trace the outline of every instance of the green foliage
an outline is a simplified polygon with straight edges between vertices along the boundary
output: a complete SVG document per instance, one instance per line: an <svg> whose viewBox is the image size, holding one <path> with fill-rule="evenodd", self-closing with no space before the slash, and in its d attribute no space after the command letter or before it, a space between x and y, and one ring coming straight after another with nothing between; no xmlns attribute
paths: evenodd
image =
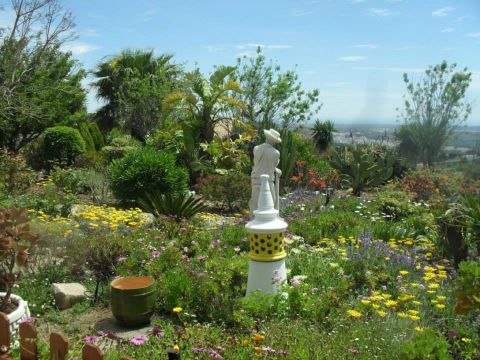
<svg viewBox="0 0 480 360"><path fill-rule="evenodd" d="M235 118L235 113L244 110L245 106L242 101L232 95L242 93L241 85L235 80L229 79L235 71L235 67L225 66L218 66L208 79L203 76L198 68L191 72L185 74L185 83L183 89L170 93L164 101L163 108L173 116L185 122L192 129L196 143L209 143L213 140L215 132L215 126L221 122L225 125L230 119Z"/></svg>
<svg viewBox="0 0 480 360"><path fill-rule="evenodd" d="M435 360L449 360L454 358L449 353L450 346L444 337L432 330L428 329L422 333L417 335L408 342L403 345L402 350L401 359L410 360L424 360L428 359Z"/></svg>
<svg viewBox="0 0 480 360"><path fill-rule="evenodd" d="M157 217L161 215L171 215L177 218L183 218L187 219L192 217L196 214L203 211L207 208L201 199L196 198L195 196L188 193L182 194L162 194L154 190L153 191L145 193L143 197L137 199L138 204L146 211Z"/></svg>
<svg viewBox="0 0 480 360"><path fill-rule="evenodd" d="M467 119L471 111L471 106L464 98L471 81L472 74L468 72L466 68L459 72L454 72L457 64L449 65L445 61L426 70L424 78L419 83L413 83L405 73L404 80L407 90L404 108L400 114L405 120L405 124L398 130L397 137L401 142L399 148L402 154L408 157L414 162L418 159L428 166L432 166L440 154L442 148L454 130L459 124Z"/></svg>
<svg viewBox="0 0 480 360"><path fill-rule="evenodd" d="M45 131L44 138L44 156L47 161L58 161L59 164L64 164L71 165L77 156L85 152L85 142L77 129L65 126L57 126L55 127L49 128Z"/></svg>
<svg viewBox="0 0 480 360"><path fill-rule="evenodd" d="M108 177L112 191L117 198L123 201L135 201L146 193L156 190L161 194L176 193L182 193L186 190L187 182L187 173L184 169L177 166L173 155L165 152L159 152L149 148L145 148L129 152L121 159L114 160L108 168Z"/></svg>
<svg viewBox="0 0 480 360"><path fill-rule="evenodd" d="M25 190L33 183L37 177L35 173L27 164L24 157L20 155L9 154L0 150L0 193L5 192L12 195Z"/></svg>
<svg viewBox="0 0 480 360"><path fill-rule="evenodd" d="M278 167L282 172L282 178L288 180L294 175L295 171L295 165L299 158L299 147L300 139L292 132L288 130L284 130L280 132L281 136L282 142L276 146L280 153L280 161Z"/></svg>
<svg viewBox="0 0 480 360"><path fill-rule="evenodd" d="M115 159L119 159L123 157L126 153L130 152L140 148L141 144L138 140L134 138L129 135L124 134L115 127L107 136L107 141L108 145L103 147L101 151L109 163Z"/></svg>
<svg viewBox="0 0 480 360"><path fill-rule="evenodd" d="M89 128L87 123L84 122L79 125L78 129L82 137L85 142L85 148L87 152L95 151L95 145L92 137L90 133Z"/></svg>
<svg viewBox="0 0 480 360"><path fill-rule="evenodd" d="M410 215L415 213L415 207L411 203L411 195L401 190L397 190L394 186L387 186L385 190L378 193L378 195L375 200L379 210L381 212L393 220L399 220L404 218Z"/></svg>
<svg viewBox="0 0 480 360"><path fill-rule="evenodd" d="M466 193L461 197L460 201L464 209L463 213L465 218L464 225L469 233L470 237L470 241L474 247L476 247L478 253L480 253L480 192L477 191L477 193Z"/></svg>
<svg viewBox="0 0 480 360"><path fill-rule="evenodd" d="M50 174L52 179L56 186L60 188L62 191L69 192L75 194L86 194L88 191L88 186L86 182L86 174L89 170L81 169L77 169L71 168L63 169L56 166Z"/></svg>
<svg viewBox="0 0 480 360"><path fill-rule="evenodd" d="M277 127L284 129L296 127L316 115L322 106L319 102L319 90L305 91L298 79L297 73L293 70L282 72L279 66L266 59L259 46L257 50L257 56L249 58L245 57L237 59L237 69L233 76L240 84L243 91L235 96L245 104L247 110L240 114L243 121L255 125L259 130Z"/></svg>
<svg viewBox="0 0 480 360"><path fill-rule="evenodd" d="M333 134L336 130L332 121L320 122L318 119L314 124L312 132L313 139L317 148L322 152L328 149L333 142Z"/></svg>
<svg viewBox="0 0 480 360"><path fill-rule="evenodd" d="M459 277L455 282L456 292L455 292L458 302L455 309L456 313L466 313L475 309L480 309L480 263L477 261L464 261L459 264Z"/></svg>
<svg viewBox="0 0 480 360"><path fill-rule="evenodd" d="M380 185L391 178L393 171L393 164L395 160L393 153L387 151L378 153L373 149L368 147L355 146L351 148L344 147L333 152L330 162L332 167L339 171L344 180L352 189L353 194L357 195L363 190L368 187L372 187Z"/></svg>
<svg viewBox="0 0 480 360"><path fill-rule="evenodd" d="M219 137L215 137L209 144L205 143L200 144L202 150L206 152L211 159L209 163L216 173L222 174L230 171L235 172L241 172L245 173L252 168L250 168L250 159L245 149L245 142L240 138L234 141L227 139L222 141Z"/></svg>
<svg viewBox="0 0 480 360"><path fill-rule="evenodd" d="M210 201L217 204L218 202L224 209L228 209L231 213L236 209L242 210L248 207L248 203L251 193L250 176L239 173L228 173L224 175L212 175L205 178L201 179L199 186L199 190L206 200Z"/></svg>
<svg viewBox="0 0 480 360"><path fill-rule="evenodd" d="M105 105L97 112L97 117L103 129L110 130L114 126L119 126L139 140L143 141L146 135L161 123L165 118L165 114L162 109L162 105L166 96L178 86L178 78L182 71L180 66L172 62L172 55L164 54L156 58L152 51L134 50L128 49L123 51L118 55L99 64L93 74L99 79L94 84L100 97L105 101Z"/></svg>
<svg viewBox="0 0 480 360"><path fill-rule="evenodd" d="M5 147L16 153L27 144L36 138L47 128L57 125L74 125L86 116L84 104L86 95L81 83L87 73L83 69L78 69L77 62L70 53L64 53L59 50L53 39L51 44L31 48L25 43L37 39L44 39L35 31L35 35L28 39L18 40L12 37L5 36L6 32L2 33L0 48L0 71L3 75L0 83L1 93L5 94L0 98L0 147Z"/></svg>
<svg viewBox="0 0 480 360"><path fill-rule="evenodd" d="M88 125L89 131L95 145L95 150L100 151L105 144L105 139L98 126L97 123L93 122L89 122L87 123Z"/></svg>

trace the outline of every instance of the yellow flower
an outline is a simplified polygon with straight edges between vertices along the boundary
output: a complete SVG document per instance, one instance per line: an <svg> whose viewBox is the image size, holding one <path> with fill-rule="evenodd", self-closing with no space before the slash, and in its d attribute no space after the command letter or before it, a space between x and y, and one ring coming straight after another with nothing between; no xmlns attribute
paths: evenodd
<svg viewBox="0 0 480 360"><path fill-rule="evenodd" d="M407 318L408 316L406 313L402 312L398 312L397 315L401 318Z"/></svg>
<svg viewBox="0 0 480 360"><path fill-rule="evenodd" d="M378 304L372 304L372 307L375 309L379 309L380 307L380 305Z"/></svg>
<svg viewBox="0 0 480 360"><path fill-rule="evenodd" d="M332 262L330 264L329 262L329 266L332 268L336 268L340 266L336 263Z"/></svg>
<svg viewBox="0 0 480 360"><path fill-rule="evenodd" d="M384 317L388 314L387 313L381 310L377 311L377 314L382 317Z"/></svg>
<svg viewBox="0 0 480 360"><path fill-rule="evenodd" d="M355 310L348 310L347 313L349 316L356 318L358 318L362 317L362 314L359 312Z"/></svg>
<svg viewBox="0 0 480 360"><path fill-rule="evenodd" d="M176 307L171 310L175 313L179 313L184 310L183 309L182 307L181 307Z"/></svg>
<svg viewBox="0 0 480 360"><path fill-rule="evenodd" d="M419 312L416 310L408 310L408 313L411 315L418 315Z"/></svg>
<svg viewBox="0 0 480 360"><path fill-rule="evenodd" d="M416 328L415 326L415 330L420 333L423 333L424 332L424 328L422 327L417 326Z"/></svg>
<svg viewBox="0 0 480 360"><path fill-rule="evenodd" d="M176 343L173 347L173 351L176 353L180 352L179 351L179 347Z"/></svg>
<svg viewBox="0 0 480 360"><path fill-rule="evenodd" d="M445 308L445 305L443 304L436 304L435 307L439 309L441 309Z"/></svg>
<svg viewBox="0 0 480 360"><path fill-rule="evenodd" d="M411 315L409 316L411 320L416 321L420 320L420 317L419 317L415 315Z"/></svg>
<svg viewBox="0 0 480 360"><path fill-rule="evenodd" d="M404 276L404 275L408 275L410 273L407 271L403 270L402 269L399 273Z"/></svg>
<svg viewBox="0 0 480 360"><path fill-rule="evenodd" d="M362 299L361 302L362 304L367 305L371 303L371 301L366 299Z"/></svg>
<svg viewBox="0 0 480 360"><path fill-rule="evenodd" d="M417 283L410 283L410 285L414 288L418 288L419 286L419 284Z"/></svg>
<svg viewBox="0 0 480 360"><path fill-rule="evenodd" d="M471 341L471 339L465 337L461 339L462 341L466 343L470 343Z"/></svg>
<svg viewBox="0 0 480 360"><path fill-rule="evenodd" d="M388 308L395 307L397 304L397 302L393 300L388 300L385 302L385 306Z"/></svg>
<svg viewBox="0 0 480 360"><path fill-rule="evenodd" d="M252 336L252 340L257 341L255 342L259 342L265 339L265 336L261 334L257 333Z"/></svg>
<svg viewBox="0 0 480 360"><path fill-rule="evenodd" d="M437 299L440 301L442 301L446 300L446 296L441 295L437 295Z"/></svg>
<svg viewBox="0 0 480 360"><path fill-rule="evenodd" d="M423 304L419 301L415 300L411 302L413 303L413 304L418 306L419 305Z"/></svg>
<svg viewBox="0 0 480 360"><path fill-rule="evenodd" d="M428 286L429 289L435 289L439 288L439 284L435 283L430 283Z"/></svg>
<svg viewBox="0 0 480 360"><path fill-rule="evenodd" d="M250 342L249 341L248 339L244 339L243 341L242 339L242 345L244 346L248 346Z"/></svg>

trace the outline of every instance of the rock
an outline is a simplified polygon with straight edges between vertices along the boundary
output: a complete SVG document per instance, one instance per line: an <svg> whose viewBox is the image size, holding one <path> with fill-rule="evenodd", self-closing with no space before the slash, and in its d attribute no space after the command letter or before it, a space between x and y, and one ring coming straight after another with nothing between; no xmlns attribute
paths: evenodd
<svg viewBox="0 0 480 360"><path fill-rule="evenodd" d="M87 290L82 284L76 283L54 283L52 285L55 301L56 306L61 310L67 309L73 306L74 304L79 302L86 298L87 294Z"/></svg>

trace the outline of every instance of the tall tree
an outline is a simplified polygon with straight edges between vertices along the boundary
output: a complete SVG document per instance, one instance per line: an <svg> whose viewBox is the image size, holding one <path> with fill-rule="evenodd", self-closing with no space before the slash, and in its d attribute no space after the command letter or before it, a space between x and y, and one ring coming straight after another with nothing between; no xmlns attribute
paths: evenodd
<svg viewBox="0 0 480 360"><path fill-rule="evenodd" d="M85 95L80 83L85 75L84 71L78 69L70 54L61 52L60 48L65 42L74 39L72 15L62 10L58 0L11 0L15 16L12 24L0 32L0 129L0 146L7 147L10 151L17 152L26 144L40 135L45 128L60 123L71 123L85 115L84 101Z"/></svg>
<svg viewBox="0 0 480 360"><path fill-rule="evenodd" d="M397 137L400 141L399 150L413 161L419 160L428 166L432 166L440 154L442 148L453 131L457 126L466 120L471 112L471 105L464 97L471 81L471 74L466 67L461 71L455 72L456 64L448 65L446 61L442 63L427 69L424 76L419 82L415 83L404 73L404 80L407 91L403 110L399 110L399 114L405 121L397 133Z"/></svg>
<svg viewBox="0 0 480 360"><path fill-rule="evenodd" d="M97 116L105 128L110 129L116 124L127 130L134 136L143 141L147 133L157 126L164 118L162 110L162 103L166 95L176 88L182 71L181 67L173 63L171 55L165 54L158 57L154 56L153 51L136 50L126 49L116 56L99 64L93 74L99 79L93 84L97 89L99 98L103 100L106 104L98 111Z"/></svg>
<svg viewBox="0 0 480 360"><path fill-rule="evenodd" d="M237 72L233 75L241 85L243 92L237 96L247 105L247 111L242 113L243 120L253 124L260 129L277 126L286 129L290 129L296 127L317 114L321 107L319 100L319 90L315 89L311 91L304 90L295 71L282 72L279 66L266 59L262 52L260 47L257 47L257 56L250 58L245 57L238 59Z"/></svg>
<svg viewBox="0 0 480 360"><path fill-rule="evenodd" d="M238 82L229 78L235 70L235 67L225 66L218 66L208 79L203 76L198 68L185 75L185 83L182 90L173 92L167 97L164 107L179 119L187 123L192 130L192 132L198 136L197 141L210 143L214 137L215 131L215 126L221 122L229 122L235 119L235 114L239 111L247 111L242 101L232 96L235 94L240 94L242 90Z"/></svg>

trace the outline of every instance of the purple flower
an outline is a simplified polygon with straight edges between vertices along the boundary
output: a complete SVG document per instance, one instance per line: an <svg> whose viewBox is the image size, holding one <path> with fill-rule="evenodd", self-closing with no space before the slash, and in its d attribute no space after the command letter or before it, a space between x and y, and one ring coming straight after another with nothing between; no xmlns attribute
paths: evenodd
<svg viewBox="0 0 480 360"><path fill-rule="evenodd" d="M350 347L349 352L354 355L359 355L360 353L361 352L357 349L355 348L351 348Z"/></svg>
<svg viewBox="0 0 480 360"><path fill-rule="evenodd" d="M160 327L155 326L152 330L152 334L158 337L163 337L164 335L163 329Z"/></svg>
<svg viewBox="0 0 480 360"><path fill-rule="evenodd" d="M191 351L194 353L202 353L207 351L207 349L202 347L192 347Z"/></svg>
<svg viewBox="0 0 480 360"><path fill-rule="evenodd" d="M158 250L154 249L153 251L152 249L151 255L154 259L155 258L159 257L160 253Z"/></svg>
<svg viewBox="0 0 480 360"><path fill-rule="evenodd" d="M449 329L448 332L449 335L453 337L458 334L458 331L455 329Z"/></svg>
<svg viewBox="0 0 480 360"><path fill-rule="evenodd" d="M83 341L86 343L92 344L96 342L98 339L98 337L93 335L89 336L84 337Z"/></svg>
<svg viewBox="0 0 480 360"><path fill-rule="evenodd" d="M129 342L129 343L133 345L138 346L144 345L147 341L148 340L148 336L146 335L139 335L141 336L136 336L130 339Z"/></svg>
<svg viewBox="0 0 480 360"><path fill-rule="evenodd" d="M209 349L207 352L209 356L213 359L218 360L223 360L224 358L216 351L212 349Z"/></svg>

